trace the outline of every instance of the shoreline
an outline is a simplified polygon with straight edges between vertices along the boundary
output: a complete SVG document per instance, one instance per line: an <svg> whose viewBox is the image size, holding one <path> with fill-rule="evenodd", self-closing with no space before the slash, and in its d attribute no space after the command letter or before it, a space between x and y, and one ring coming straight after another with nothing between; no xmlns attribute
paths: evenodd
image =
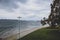
<svg viewBox="0 0 60 40"><path fill-rule="evenodd" d="M48 25L44 25L46 26L37 27L27 30L24 31L20 33L20 38L21 38L27 35L32 32L45 27L48 27Z"/></svg>
<svg viewBox="0 0 60 40"><path fill-rule="evenodd" d="M15 40L23 37L27 35L32 32L45 27L48 27L48 25L44 25L44 26L32 28L33 29L26 30L16 34L12 35L3 39L7 40ZM20 34L20 38L19 36Z"/></svg>

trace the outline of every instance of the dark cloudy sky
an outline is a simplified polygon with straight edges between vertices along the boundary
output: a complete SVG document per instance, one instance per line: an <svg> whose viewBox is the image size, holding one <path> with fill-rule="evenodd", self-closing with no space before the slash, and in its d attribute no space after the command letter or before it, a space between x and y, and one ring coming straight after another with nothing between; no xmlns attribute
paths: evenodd
<svg viewBox="0 0 60 40"><path fill-rule="evenodd" d="M50 5L52 2L52 0L0 0L0 18L5 19L5 18L8 19L17 19L18 16L21 16L22 17L21 20L39 20L43 18L44 17L48 17L48 16L50 13Z"/></svg>

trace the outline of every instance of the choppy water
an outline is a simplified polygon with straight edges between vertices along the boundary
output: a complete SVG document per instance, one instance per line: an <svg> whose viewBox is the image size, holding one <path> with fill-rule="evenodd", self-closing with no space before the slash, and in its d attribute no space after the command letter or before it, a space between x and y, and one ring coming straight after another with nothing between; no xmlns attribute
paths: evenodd
<svg viewBox="0 0 60 40"><path fill-rule="evenodd" d="M36 27L40 27L41 25L40 21L21 21L20 24L20 30L30 29Z"/></svg>
<svg viewBox="0 0 60 40"><path fill-rule="evenodd" d="M17 33L19 32L19 27L21 32L23 29L23 31L29 29L36 27L40 27L41 25L40 21L24 21L20 20L22 21L14 20L0 20L0 37L6 36L10 34L10 35L14 33L14 32ZM20 22L20 23L19 24L19 22Z"/></svg>

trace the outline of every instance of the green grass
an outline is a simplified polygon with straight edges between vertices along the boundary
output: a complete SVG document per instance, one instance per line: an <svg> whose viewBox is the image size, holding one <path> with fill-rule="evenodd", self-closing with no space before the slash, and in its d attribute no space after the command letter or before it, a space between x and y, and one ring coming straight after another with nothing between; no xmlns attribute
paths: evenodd
<svg viewBox="0 0 60 40"><path fill-rule="evenodd" d="M47 28L43 28L38 30L37 30L19 39L20 40L60 40L60 30L58 29L51 29Z"/></svg>

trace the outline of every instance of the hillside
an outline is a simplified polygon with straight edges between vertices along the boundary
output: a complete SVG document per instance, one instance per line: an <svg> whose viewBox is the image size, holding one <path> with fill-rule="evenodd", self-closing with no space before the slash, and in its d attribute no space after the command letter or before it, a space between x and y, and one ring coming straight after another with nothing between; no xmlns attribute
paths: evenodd
<svg viewBox="0 0 60 40"><path fill-rule="evenodd" d="M60 40L60 32L59 28L53 29L47 28L43 28L38 30L37 30L19 39L20 40Z"/></svg>

